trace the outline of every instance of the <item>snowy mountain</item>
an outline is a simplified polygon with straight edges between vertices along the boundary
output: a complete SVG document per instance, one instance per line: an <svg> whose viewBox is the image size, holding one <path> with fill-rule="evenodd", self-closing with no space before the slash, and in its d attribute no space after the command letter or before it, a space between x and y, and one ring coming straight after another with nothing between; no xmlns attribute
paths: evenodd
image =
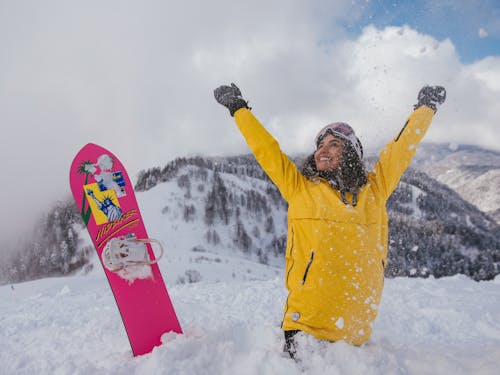
<svg viewBox="0 0 500 375"><path fill-rule="evenodd" d="M152 236L158 236L166 245L168 254L176 254L178 266L175 270L175 283L190 282L189 274L202 275L205 281L266 279L280 274L283 261L281 256L284 252L286 229L286 207L277 190L264 176L255 163L248 157L224 159L207 159L197 158L176 160L166 166L159 176L154 169L141 174L136 186L138 200L144 219L148 224L148 233Z"/></svg>
<svg viewBox="0 0 500 375"><path fill-rule="evenodd" d="M154 168L141 172L135 187L140 207L150 235L165 242L168 260L177 266L171 276L174 283L185 283L201 281L265 279L280 272L284 264L283 257L286 240L286 205L276 188L265 175L251 155L237 157L217 158L179 158L160 168ZM423 173L410 168L404 175L401 182L388 203L390 223L389 258L385 276L443 277L461 273L478 280L491 279L500 272L500 229L495 221L459 196L456 192ZM5 282L14 282L47 276L72 273L86 263L87 271L97 262L85 229L72 202L58 204L37 227L35 238L2 273Z"/></svg>
<svg viewBox="0 0 500 375"><path fill-rule="evenodd" d="M282 264L286 238L286 204L280 197L277 190L264 174L251 155L226 159L179 159L163 168L146 171L141 174L136 189L156 196L149 195L147 213L157 212L151 222L164 223L173 232L172 225L177 226L179 217L184 217L190 224L183 227L188 233L185 237L192 241L188 247L197 248L208 248L212 252L219 252L223 247L233 253L238 250L262 263L268 263L268 258L272 259L272 264ZM477 280L490 279L500 272L500 228L493 220L450 189L422 173L410 168L404 175L401 182L388 203L390 222L390 243L387 276L447 276L459 273L465 274ZM164 217L159 215L158 202L165 202ZM210 242L213 237L222 239L219 244ZM168 189L170 196L163 194ZM217 220L208 219L208 214ZM179 238L177 233L172 238Z"/></svg>
<svg viewBox="0 0 500 375"><path fill-rule="evenodd" d="M424 171L432 177L448 186L459 193L461 197L470 202L483 211L487 213L500 223L500 153L474 146L437 144L422 144L417 153L413 165Z"/></svg>
<svg viewBox="0 0 500 375"><path fill-rule="evenodd" d="M387 205L389 214L389 260L386 275L403 276L426 276L430 274L437 277L453 275L458 273L467 275L476 280L488 279L500 272L500 227L493 219L459 196L456 192L419 171L409 168L404 174L398 187L390 198Z"/></svg>

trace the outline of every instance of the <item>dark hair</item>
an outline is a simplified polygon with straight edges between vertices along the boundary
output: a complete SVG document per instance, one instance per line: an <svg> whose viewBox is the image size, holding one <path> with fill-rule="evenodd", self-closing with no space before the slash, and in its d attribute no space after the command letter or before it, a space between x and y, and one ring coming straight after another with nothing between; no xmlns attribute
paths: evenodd
<svg viewBox="0 0 500 375"><path fill-rule="evenodd" d="M338 174L339 178L343 183L347 191L352 191L357 190L366 184L367 180L367 174L365 166L363 162L359 158L354 148L350 142L345 142L344 147L341 164L338 170Z"/></svg>

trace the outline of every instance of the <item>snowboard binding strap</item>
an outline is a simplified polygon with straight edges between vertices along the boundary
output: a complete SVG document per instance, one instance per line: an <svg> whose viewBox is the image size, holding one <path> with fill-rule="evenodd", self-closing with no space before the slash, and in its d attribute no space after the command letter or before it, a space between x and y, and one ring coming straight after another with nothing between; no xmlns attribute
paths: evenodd
<svg viewBox="0 0 500 375"><path fill-rule="evenodd" d="M163 255L164 251L162 243L158 240L154 239L143 239L118 237L116 238L112 238L106 245L102 253L102 260L105 267L112 272L117 272L127 267L136 266L151 265L157 263ZM157 244L159 248L160 252L153 260L150 259L147 246L148 242L150 244Z"/></svg>

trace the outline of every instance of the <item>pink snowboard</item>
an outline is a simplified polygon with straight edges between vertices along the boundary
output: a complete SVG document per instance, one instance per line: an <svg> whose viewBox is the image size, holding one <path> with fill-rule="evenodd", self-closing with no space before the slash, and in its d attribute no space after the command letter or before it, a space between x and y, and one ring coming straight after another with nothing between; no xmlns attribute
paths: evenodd
<svg viewBox="0 0 500 375"><path fill-rule="evenodd" d="M131 182L125 169L116 156L107 150L95 144L88 144L79 151L74 159L70 171L70 182L73 195L102 263L102 252L108 242L114 237L127 238L147 239L148 236L139 209ZM102 264L117 303L132 349L134 356L151 352L154 347L160 345L162 333L170 332L182 333L182 331L157 264L132 266L116 271L111 271ZM144 252L148 252L150 261L156 260L153 249L148 242Z"/></svg>

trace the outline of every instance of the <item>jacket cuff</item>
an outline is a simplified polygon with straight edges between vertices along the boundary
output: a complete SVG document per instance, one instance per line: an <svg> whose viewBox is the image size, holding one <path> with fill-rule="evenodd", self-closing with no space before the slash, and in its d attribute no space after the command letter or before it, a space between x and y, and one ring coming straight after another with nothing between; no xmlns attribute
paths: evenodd
<svg viewBox="0 0 500 375"><path fill-rule="evenodd" d="M234 113L238 110L242 108L249 108L246 101L242 99L237 99L237 100L229 104L228 108L230 112L231 116L235 117L234 116Z"/></svg>

